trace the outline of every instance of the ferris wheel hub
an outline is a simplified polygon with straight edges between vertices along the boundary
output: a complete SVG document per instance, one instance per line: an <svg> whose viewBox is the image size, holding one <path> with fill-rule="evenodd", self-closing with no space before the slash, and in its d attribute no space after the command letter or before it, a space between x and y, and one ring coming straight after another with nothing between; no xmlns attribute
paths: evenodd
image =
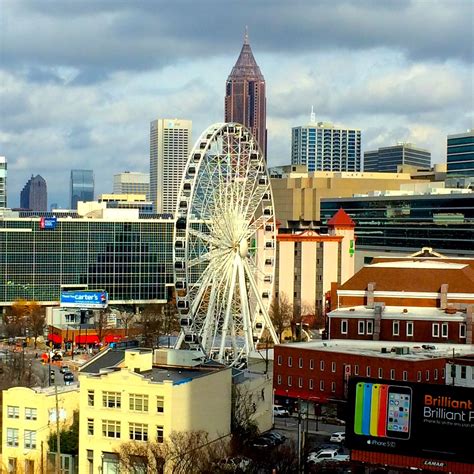
<svg viewBox="0 0 474 474"><path fill-rule="evenodd" d="M248 243L247 239L242 239L239 244L239 252L241 257L243 258L247 258L248 254Z"/></svg>

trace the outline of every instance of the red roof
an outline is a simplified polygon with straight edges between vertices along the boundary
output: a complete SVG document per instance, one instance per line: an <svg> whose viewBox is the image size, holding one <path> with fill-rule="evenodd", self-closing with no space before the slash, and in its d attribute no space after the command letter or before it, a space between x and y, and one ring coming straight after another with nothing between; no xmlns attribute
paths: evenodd
<svg viewBox="0 0 474 474"><path fill-rule="evenodd" d="M341 207L327 223L328 226L341 227L355 227L355 223L354 222L345 211L344 211Z"/></svg>

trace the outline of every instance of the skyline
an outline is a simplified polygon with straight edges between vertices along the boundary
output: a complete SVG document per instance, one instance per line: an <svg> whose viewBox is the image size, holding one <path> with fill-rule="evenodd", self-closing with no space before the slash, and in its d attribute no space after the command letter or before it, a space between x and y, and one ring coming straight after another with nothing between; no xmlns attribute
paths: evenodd
<svg viewBox="0 0 474 474"><path fill-rule="evenodd" d="M447 1L351 2L273 1L271 9L262 2L242 2L238 7L210 1L171 4L92 1L85 0L71 4L50 0L47 13L39 2L2 0L2 32L0 43L0 153L8 159L8 203L15 208L19 203L20 190L31 174L41 174L48 182L49 201L67 205L69 189L66 183L71 169L94 169L97 181L96 194L112 191L113 174L126 170L147 172L149 167L149 122L158 118L176 118L193 120L193 143L208 124L224 121L225 82L241 50L246 24L253 53L267 82L268 165L290 164L291 127L308 123L312 104L318 120L362 129L362 152L406 140L431 151L434 164L446 160L446 135L473 128L473 4L467 0Z"/></svg>

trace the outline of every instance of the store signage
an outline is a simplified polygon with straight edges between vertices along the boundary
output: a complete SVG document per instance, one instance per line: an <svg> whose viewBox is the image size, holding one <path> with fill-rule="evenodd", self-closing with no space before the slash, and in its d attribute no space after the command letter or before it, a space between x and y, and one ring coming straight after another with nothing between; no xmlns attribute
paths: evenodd
<svg viewBox="0 0 474 474"><path fill-rule="evenodd" d="M57 218L55 217L41 217L40 222L40 229L47 230L52 230L56 229L57 225Z"/></svg>
<svg viewBox="0 0 474 474"><path fill-rule="evenodd" d="M65 291L61 292L60 306L62 307L90 309L99 309L106 308L108 304L108 296L107 292L102 290L98 291L91 291L84 290L80 291Z"/></svg>

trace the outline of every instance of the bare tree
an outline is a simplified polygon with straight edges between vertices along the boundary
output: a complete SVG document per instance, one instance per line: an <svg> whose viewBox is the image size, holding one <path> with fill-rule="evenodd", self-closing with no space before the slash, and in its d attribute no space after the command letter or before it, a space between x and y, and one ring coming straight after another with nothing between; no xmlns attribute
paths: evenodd
<svg viewBox="0 0 474 474"><path fill-rule="evenodd" d="M46 321L45 309L39 305L35 302L31 302L30 307L30 312L28 316L27 325L31 335L34 339L34 348L37 349L37 338L41 335L43 335Z"/></svg>
<svg viewBox="0 0 474 474"><path fill-rule="evenodd" d="M293 315L293 308L288 298L285 293L280 293L279 295L274 297L270 306L270 317L276 332L277 332L280 342L282 342L282 335L285 330L286 329L291 326L292 319Z"/></svg>
<svg viewBox="0 0 474 474"><path fill-rule="evenodd" d="M4 320L5 330L8 337L14 337L23 336L26 334L27 320L28 315L30 311L29 307L31 302L21 299L20 300L16 300L6 313L3 318Z"/></svg>
<svg viewBox="0 0 474 474"><path fill-rule="evenodd" d="M98 339L99 339L99 343L102 343L106 336L110 334L113 329L109 319L112 311L108 308L104 309L98 311L95 315L95 327Z"/></svg>

